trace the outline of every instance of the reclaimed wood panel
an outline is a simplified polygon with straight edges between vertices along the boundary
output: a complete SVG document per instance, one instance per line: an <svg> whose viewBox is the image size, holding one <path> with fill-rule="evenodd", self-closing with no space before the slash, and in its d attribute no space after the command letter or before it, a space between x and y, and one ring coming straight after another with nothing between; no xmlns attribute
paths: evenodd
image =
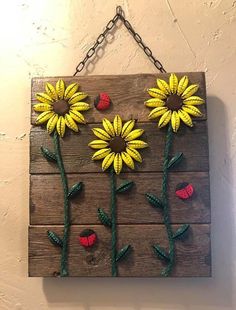
<svg viewBox="0 0 236 310"><path fill-rule="evenodd" d="M209 181L209 176L207 172L198 172L196 173L171 173L169 183L169 192L171 219L173 223L210 223L210 204ZM127 179L135 182L135 186L129 191L129 194L121 194L117 196L117 220L118 224L162 223L163 221L161 214L158 210L150 206L145 197L144 193L149 192L160 196L162 177L162 173L135 173L137 174L120 175L118 178L118 185ZM81 180L84 185L84 189L77 198L74 198L71 203L71 218L72 224L100 224L97 215L97 208L102 207L106 212L110 213L110 197L106 193L110 190L109 174L96 173L92 174L68 175L69 187ZM30 194L31 198L30 205L30 221L31 225L58 225L63 224L63 196L61 184L61 180L59 175L32 175L31 178ZM189 201L180 200L175 194L175 188L177 183L186 181L194 185L195 191L194 195Z"/></svg>
<svg viewBox="0 0 236 310"><path fill-rule="evenodd" d="M149 110L143 105L144 101L150 98L146 91L147 88L155 87L157 77L166 79L170 74L138 74L134 75L60 77L32 79L32 105L36 103L35 93L44 91L45 81L54 84L61 77L67 83L78 82L81 86L80 90L89 94L87 102L91 104L91 109L84 113L88 122L87 126L80 125L80 135L69 131L61 141L61 148L70 186L79 181L84 182L84 189L79 196L71 201L71 220L72 224L69 248L69 276L90 277L98 277L111 276L111 262L110 258L111 232L98 221L96 208L101 207L109 213L110 204L108 174L101 171L101 162L91 162L91 156L94 151L87 146L90 141L96 139L91 130L92 127L100 127L102 118L106 117L112 120L116 114L120 114L124 121L132 118L138 120L137 127L145 129L143 140L148 142L149 148L142 150L143 164L137 164L135 172L126 169L117 177L118 184L124 180L133 180L135 185L129 193L117 196L118 248L130 243L134 249L125 260L120 262L118 268L120 277L158 277L164 265L154 254L151 245L159 243L162 247L167 247L167 236L160 213L148 204L143 194L150 192L160 196L163 154L166 128L158 130L155 122L149 122L147 117ZM210 204L207 118L206 104L200 107L204 117L195 120L193 129L182 125L174 139L172 154L180 151L184 153L184 160L171 171L169 179L169 192L171 221L176 230L179 224L187 223L192 225L185 238L176 242L177 257L176 265L171 277L188 277L211 276L210 221ZM40 153L41 145L52 149L52 140L43 127L33 127L30 136L30 215L29 240L29 275L42 277L58 276L60 261L60 249L52 245L48 239L46 233L49 228L62 236L63 229L63 198L60 177L55 165L47 162ZM85 228L92 228L97 232L99 241L93 248L86 250L78 244L78 235ZM192 183L196 192L190 200L182 201L175 196L175 188L177 184L184 181ZM112 106L108 111L100 112L93 108L94 98L101 92L108 92L113 102ZM201 86L197 94L206 100L205 77L203 72L193 73L177 73L178 77L188 74L191 84L197 83ZM36 114L31 108L31 124L35 124Z"/></svg>
<svg viewBox="0 0 236 310"><path fill-rule="evenodd" d="M206 171L209 169L208 158L208 142L206 121L202 121L192 128L183 125L176 136L175 134L172 152L173 154L179 151L184 152L184 158L179 165L174 168L175 171ZM66 137L62 140L61 145L64 163L67 173L80 173L101 172L101 162L94 162L90 160L94 151L88 147L88 143L96 138L90 129L95 125L90 125L85 127L81 127L81 134L79 135L68 131ZM136 164L136 170L142 172L162 171L163 152L165 141L165 130L158 130L154 124L150 123L149 124L139 123L137 127L142 128L146 131L141 138L149 143L149 147L140 151L143 159L143 164ZM40 150L41 144L50 149L53 145L51 138L46 131L37 127L32 129L30 135L30 174L43 173L58 173L56 166L46 161L43 157ZM127 169L125 171L131 171Z"/></svg>
<svg viewBox="0 0 236 310"><path fill-rule="evenodd" d="M165 229L163 225L120 225L118 228L118 249L127 244L132 244L132 250L128 257L118 264L118 272L120 277L159 277L162 269L164 265L156 258L151 247L152 244L160 243L163 247L167 246L167 242ZM81 225L77 226L71 226L71 235L69 247L69 272L71 277L104 277L111 276L110 244L111 235L109 229L105 228L101 225L91 225L89 227L97 232L99 240L96 246L89 250L86 250L80 246L77 239L79 234L86 226ZM210 233L210 226L207 224L192 224L187 238L176 242L176 265L173 271L172 277L178 277L211 276L211 270ZM29 226L29 275L35 277L45 277L58 276L60 261L60 250L49 242L46 233L49 228L59 234L62 233L63 228L59 226ZM175 229L179 226L174 225Z"/></svg>
<svg viewBox="0 0 236 310"><path fill-rule="evenodd" d="M79 83L81 85L80 90L86 92L89 96L87 102L93 106L94 98L101 92L107 92L110 96L113 103L112 108L102 113L94 109L92 109L84 114L88 123L100 122L102 114L103 116L109 115L109 118L114 118L115 115L119 113L124 120L132 118L137 119L141 122L148 122L147 116L148 114L148 109L144 107L144 101L150 98L146 91L149 88L156 86L156 79L159 78L168 80L169 74L142 74L120 75L104 75L69 77L32 78L32 87L31 100L32 104L36 104L35 96L37 92L42 92L44 89L45 82L49 82L55 84L58 79L62 78L67 84L75 82ZM193 73L179 73L175 74L180 77L187 74L191 84L199 84L200 88L197 94L206 100L205 79L205 72L195 72ZM197 120L206 119L206 104L200 107L204 116ZM32 116L31 121L34 125L37 113L32 110Z"/></svg>

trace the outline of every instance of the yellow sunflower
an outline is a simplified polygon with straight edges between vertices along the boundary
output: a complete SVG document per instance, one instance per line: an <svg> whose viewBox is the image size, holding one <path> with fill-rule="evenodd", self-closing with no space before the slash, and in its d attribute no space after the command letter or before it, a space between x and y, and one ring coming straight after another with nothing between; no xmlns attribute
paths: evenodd
<svg viewBox="0 0 236 310"><path fill-rule="evenodd" d="M84 99L89 95L83 92L77 92L79 86L76 82L71 84L66 87L65 82L61 79L57 81L55 88L51 83L46 83L45 88L45 93L37 93L36 98L40 103L34 104L33 109L37 112L43 112L36 118L36 124L39 125L47 122L47 130L50 135L56 128L59 136L63 137L65 133L66 126L77 133L79 129L77 123L85 124L85 117L79 112L88 110L90 108L88 103L80 101Z"/></svg>
<svg viewBox="0 0 236 310"><path fill-rule="evenodd" d="M190 115L196 117L201 117L202 113L196 106L204 103L204 100L198 96L195 95L199 88L199 85L195 84L189 85L189 80L188 76L183 76L179 81L176 75L172 73L169 78L169 85L165 80L157 79L157 88L152 88L148 89L148 93L152 98L146 101L145 105L150 108L154 108L149 115L149 119L153 120L160 117L158 124L159 128L166 126L170 121L174 132L178 131L180 124L180 119L188 126L192 127L193 125Z"/></svg>
<svg viewBox="0 0 236 310"><path fill-rule="evenodd" d="M122 120L120 116L116 115L112 124L108 119L104 118L102 122L104 129L98 128L93 128L92 130L95 136L99 138L99 140L94 140L88 144L92 149L99 149L92 155L92 160L99 160L103 159L102 166L102 170L104 171L110 167L113 162L114 168L116 174L120 174L124 162L129 168L134 169L134 160L141 163L142 159L138 149L146 148L148 145L147 143L141 140L136 140L144 133L143 129L133 129L135 125L135 120L130 120L126 122L122 126Z"/></svg>

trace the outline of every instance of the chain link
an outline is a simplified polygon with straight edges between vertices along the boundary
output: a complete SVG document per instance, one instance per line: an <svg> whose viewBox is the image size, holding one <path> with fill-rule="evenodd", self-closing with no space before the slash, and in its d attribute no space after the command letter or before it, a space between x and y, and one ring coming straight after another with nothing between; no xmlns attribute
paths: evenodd
<svg viewBox="0 0 236 310"><path fill-rule="evenodd" d="M124 18L124 13L121 6L117 6L116 10L116 14L107 24L104 31L97 38L94 44L88 51L84 59L76 66L76 70L74 74L75 77L75 75L83 70L87 62L95 53L98 46L102 44L105 39L108 32L109 32L116 26L116 22L120 19L123 23L124 25L137 43L143 50L144 52L150 60L161 73L165 73L166 71L160 61L155 58L152 53L151 49L147 46L144 43L141 37L138 33L136 33L134 29L128 20Z"/></svg>

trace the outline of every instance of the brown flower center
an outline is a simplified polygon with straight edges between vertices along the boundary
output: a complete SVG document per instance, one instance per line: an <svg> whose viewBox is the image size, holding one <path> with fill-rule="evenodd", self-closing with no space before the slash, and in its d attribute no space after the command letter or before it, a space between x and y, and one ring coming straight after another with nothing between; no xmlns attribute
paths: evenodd
<svg viewBox="0 0 236 310"><path fill-rule="evenodd" d="M63 116L64 115L68 112L69 112L69 105L67 101L63 100L59 100L55 102L54 101L53 108L54 112L58 114L59 115Z"/></svg>
<svg viewBox="0 0 236 310"><path fill-rule="evenodd" d="M125 141L122 137L118 136L114 137L110 142L110 144L109 144L112 151L113 152L118 153L122 153L120 152L125 151L126 145Z"/></svg>
<svg viewBox="0 0 236 310"><path fill-rule="evenodd" d="M167 97L166 102L166 104L167 108L173 111L177 111L178 110L182 107L183 103L181 97L176 94L171 94L171 95Z"/></svg>

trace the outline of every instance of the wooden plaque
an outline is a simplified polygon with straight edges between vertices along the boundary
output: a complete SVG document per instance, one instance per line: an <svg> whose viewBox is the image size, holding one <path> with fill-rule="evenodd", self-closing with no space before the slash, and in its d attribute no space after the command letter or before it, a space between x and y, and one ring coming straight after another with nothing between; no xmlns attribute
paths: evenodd
<svg viewBox="0 0 236 310"><path fill-rule="evenodd" d="M150 146L142 151L143 162L134 172L126 168L117 178L118 185L127 179L134 181L136 186L127 194L117 196L117 243L119 248L128 243L132 246L132 252L118 264L118 275L124 277L159 277L165 263L157 259L151 245L160 243L164 249L167 245L167 236L161 213L149 204L144 196L147 191L160 196L162 177L162 164L166 130L157 128L156 123L148 120L148 111L143 102L148 99L147 88L155 87L157 78L166 79L170 74L137 74L133 75L62 77L66 84L78 82L81 90L89 94L88 101L92 108L84 114L88 123L86 126L80 126L80 134L67 131L61 145L65 168L70 187L79 180L84 183L84 190L80 195L71 201L71 232L69 240L69 254L68 261L69 275L79 277L111 277L111 234L108 228L103 226L97 217L97 209L101 207L108 213L110 208L109 185L109 174L101 171L101 163L93 162L91 158L93 152L87 144L94 139L91 128L100 126L103 116L112 121L115 115L119 114L123 120L136 119L139 127L145 129L144 139ZM171 223L174 230L184 224L190 224L188 235L176 242L176 253L175 264L171 277L211 277L210 216L209 168L208 155L208 142L206 104L200 107L203 117L194 118L194 128L182 126L174 137L172 153L184 152L184 160L171 170L169 177L169 198ZM30 135L30 215L29 238L29 277L51 277L60 275L60 249L49 242L47 235L49 229L61 235L63 230L63 195L60 177L57 168L43 157L40 150L40 146L52 147L52 139L43 127L35 126L36 114L32 109L31 120L33 124ZM78 241L79 235L84 228L90 228L97 232L98 240L95 246L88 249L83 248ZM96 110L93 105L94 99L101 91L109 94L113 103L111 108L103 112ZM189 200L180 200L175 193L176 184L186 182L194 185L194 195ZM45 81L55 84L58 78L33 78L32 83L32 104L36 103L36 93L44 91ZM204 73L187 73L192 85L196 83L200 85L198 95L206 100L205 79ZM179 73L180 78L186 73Z"/></svg>

